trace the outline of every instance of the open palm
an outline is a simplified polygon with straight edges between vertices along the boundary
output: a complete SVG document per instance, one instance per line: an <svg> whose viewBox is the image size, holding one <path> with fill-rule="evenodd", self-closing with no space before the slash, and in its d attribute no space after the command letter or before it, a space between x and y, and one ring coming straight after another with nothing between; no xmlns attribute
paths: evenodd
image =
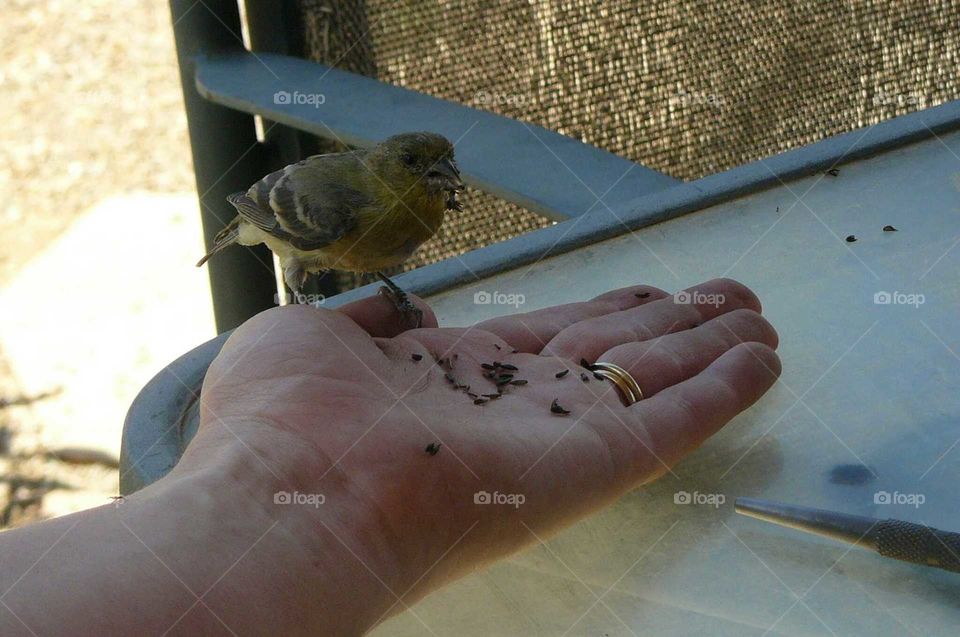
<svg viewBox="0 0 960 637"><path fill-rule="evenodd" d="M760 303L746 287L731 280L715 280L690 288L690 295L672 296L656 288L640 286L612 291L590 301L490 320L467 328L441 328L425 303L424 328L400 332L393 304L378 296L333 311L291 306L264 312L237 329L209 370L202 393L200 429L181 464L198 462L218 446L241 444L250 451L250 470L262 473L263 493L254 494L272 507L274 492L320 494L323 505L283 507L282 524L308 545L343 545L364 565L362 571L387 592L379 617L398 611L448 581L562 528L664 472L759 397L774 383L780 371L775 330L760 316ZM627 408L612 385L581 366L581 360L614 362L632 373L646 398Z"/></svg>

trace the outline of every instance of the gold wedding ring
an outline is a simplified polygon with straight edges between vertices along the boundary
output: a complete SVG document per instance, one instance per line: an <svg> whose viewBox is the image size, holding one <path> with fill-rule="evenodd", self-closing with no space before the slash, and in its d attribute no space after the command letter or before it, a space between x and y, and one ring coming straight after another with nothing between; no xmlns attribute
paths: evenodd
<svg viewBox="0 0 960 637"><path fill-rule="evenodd" d="M643 399L643 393L637 382L626 370L619 366L611 363L597 362L588 369L596 374L604 378L613 382L618 391L622 402L627 406L629 406Z"/></svg>

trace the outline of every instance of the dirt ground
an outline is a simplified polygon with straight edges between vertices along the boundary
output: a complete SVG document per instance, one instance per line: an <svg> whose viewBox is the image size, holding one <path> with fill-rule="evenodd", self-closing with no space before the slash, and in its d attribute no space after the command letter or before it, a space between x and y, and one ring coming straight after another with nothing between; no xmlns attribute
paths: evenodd
<svg viewBox="0 0 960 637"><path fill-rule="evenodd" d="M0 517L0 528L101 504L117 492L116 459L123 413L141 385L167 362L213 334L206 274L191 267L201 244L193 178L168 5L164 0L5 0L0 30L0 183L4 196L0 209Z"/></svg>

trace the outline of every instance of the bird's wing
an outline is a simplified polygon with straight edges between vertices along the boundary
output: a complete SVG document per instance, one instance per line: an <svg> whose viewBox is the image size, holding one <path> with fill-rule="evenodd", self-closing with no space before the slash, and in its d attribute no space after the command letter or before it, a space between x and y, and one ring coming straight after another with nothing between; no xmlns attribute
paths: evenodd
<svg viewBox="0 0 960 637"><path fill-rule="evenodd" d="M236 193L228 198L244 219L262 230L289 242L300 250L314 250L335 242L356 227L358 210L373 203L370 197L344 183L346 177L358 168L363 171L355 152L314 156L270 174L256 183L245 193Z"/></svg>
<svg viewBox="0 0 960 637"><path fill-rule="evenodd" d="M283 232L273 211L268 208L264 209L248 196L247 192L242 191L228 195L227 199L237 210L240 216L245 220L258 228L274 235L278 229Z"/></svg>

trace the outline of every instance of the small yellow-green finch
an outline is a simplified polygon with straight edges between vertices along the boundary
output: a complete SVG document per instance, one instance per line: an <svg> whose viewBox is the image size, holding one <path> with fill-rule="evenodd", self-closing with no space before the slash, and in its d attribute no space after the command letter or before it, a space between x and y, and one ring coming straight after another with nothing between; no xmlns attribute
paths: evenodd
<svg viewBox="0 0 960 637"><path fill-rule="evenodd" d="M422 316L403 291L381 271L404 262L421 244L437 232L448 209L462 210L456 195L464 188L454 157L453 145L444 137L427 131L394 135L371 149L313 156L265 176L245 191L227 197L239 213L215 238L214 245L198 263L198 267L216 253L233 244L247 245L266 244L280 259L285 282L297 294L309 273L330 269L377 274L403 315L412 317L418 327Z"/></svg>

